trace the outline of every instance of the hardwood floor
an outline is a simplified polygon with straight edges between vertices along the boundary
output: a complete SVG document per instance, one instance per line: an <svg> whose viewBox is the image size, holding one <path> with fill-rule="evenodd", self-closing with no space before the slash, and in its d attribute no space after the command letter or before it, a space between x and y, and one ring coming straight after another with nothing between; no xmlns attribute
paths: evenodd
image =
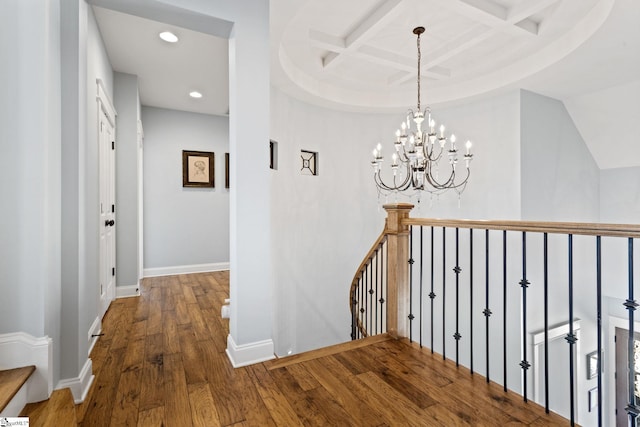
<svg viewBox="0 0 640 427"><path fill-rule="evenodd" d="M503 392L501 386L486 383L483 377L471 374L466 370L407 343L380 336L234 370L225 354L228 321L221 319L220 307L228 294L228 271L147 279L142 282L141 297L115 300L103 320L103 335L92 352L95 380L89 398L76 408L79 424L85 426L292 426L300 425L341 426L442 425L446 426L479 425L567 425L567 421L555 415L545 415L542 408L534 404L524 404L518 395Z"/></svg>

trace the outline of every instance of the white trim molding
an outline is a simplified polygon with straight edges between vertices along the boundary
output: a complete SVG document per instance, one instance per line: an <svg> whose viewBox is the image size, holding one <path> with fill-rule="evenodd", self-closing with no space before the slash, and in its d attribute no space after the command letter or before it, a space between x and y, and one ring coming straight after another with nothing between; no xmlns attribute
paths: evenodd
<svg viewBox="0 0 640 427"><path fill-rule="evenodd" d="M88 343L89 341L88 355L90 355L97 340L101 331L101 319L98 315L94 320L88 331Z"/></svg>
<svg viewBox="0 0 640 427"><path fill-rule="evenodd" d="M22 332L5 334L0 335L0 369L10 369L32 365L36 366L36 369L27 382L26 397L26 403L36 402L48 399L53 389L53 365L52 340L47 336L36 338L29 334Z"/></svg>
<svg viewBox="0 0 640 427"><path fill-rule="evenodd" d="M116 298L124 298L131 297L140 296L140 287L139 283L135 285L123 286L116 286Z"/></svg>
<svg viewBox="0 0 640 427"><path fill-rule="evenodd" d="M271 339L242 345L237 345L229 333L227 340L227 346L226 353L234 368L237 368L262 362L273 359L275 358L273 341Z"/></svg>
<svg viewBox="0 0 640 427"><path fill-rule="evenodd" d="M147 268L143 270L144 277L170 276L171 275L186 274L206 272L222 271L229 270L230 266L230 262L225 262L223 263L217 263L201 264L180 266L176 266L153 268Z"/></svg>
<svg viewBox="0 0 640 427"><path fill-rule="evenodd" d="M74 398L75 404L79 404L84 401L95 378L92 372L92 360L88 358L80 372L79 376L73 378L60 380L55 388L58 389L69 388Z"/></svg>

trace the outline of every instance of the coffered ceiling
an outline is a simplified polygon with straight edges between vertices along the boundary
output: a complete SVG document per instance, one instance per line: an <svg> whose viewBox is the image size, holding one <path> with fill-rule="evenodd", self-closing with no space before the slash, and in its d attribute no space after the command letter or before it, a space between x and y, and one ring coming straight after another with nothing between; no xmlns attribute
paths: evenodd
<svg viewBox="0 0 640 427"><path fill-rule="evenodd" d="M417 68L416 36L411 32L414 27L423 26L427 29L422 36L422 105L440 107L519 88L526 89L564 101L600 168L640 165L640 145L633 142L639 126L628 117L640 117L640 3L636 0L270 0L271 81L273 86L300 100L334 109L365 112L398 112L416 104ZM220 115L228 114L228 44L225 39L94 6L96 17L114 70L138 75L142 104ZM182 38L178 44L168 46L156 37L163 29L173 29ZM604 134L617 141L619 150L609 150L600 138ZM195 89L205 93L201 100L189 99L185 94ZM621 150L629 155L616 155Z"/></svg>

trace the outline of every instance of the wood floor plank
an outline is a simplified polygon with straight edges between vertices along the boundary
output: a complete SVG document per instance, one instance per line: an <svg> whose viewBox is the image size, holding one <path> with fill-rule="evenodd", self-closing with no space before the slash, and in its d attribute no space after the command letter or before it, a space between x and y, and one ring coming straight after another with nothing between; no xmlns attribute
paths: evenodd
<svg viewBox="0 0 640 427"><path fill-rule="evenodd" d="M247 368L236 370L236 383L239 389L242 400L244 412L246 418L245 423L252 426L277 426L260 395L255 384L251 379L249 372Z"/></svg>
<svg viewBox="0 0 640 427"><path fill-rule="evenodd" d="M114 427L123 426L132 426L137 424L142 372L142 366L139 365L126 369L120 376L117 393L115 398L114 405L110 421L110 426Z"/></svg>
<svg viewBox="0 0 640 427"><path fill-rule="evenodd" d="M286 369L292 376L296 381L302 390L307 391L315 388L320 386L320 384L316 378L308 371L304 364L293 364L281 369Z"/></svg>
<svg viewBox="0 0 640 427"><path fill-rule="evenodd" d="M229 361L218 352L212 340L198 341L202 356L208 383L214 385L211 389L214 400L221 424L228 425L242 421L245 419L241 395L235 388L233 370Z"/></svg>
<svg viewBox="0 0 640 427"><path fill-rule="evenodd" d="M187 384L206 382L206 375L202 361L203 359L196 337L190 325L180 325L178 328L178 332L181 351Z"/></svg>
<svg viewBox="0 0 640 427"><path fill-rule="evenodd" d="M188 389L191 412L191 416L194 427L212 427L221 426L218 415L208 383L204 382L188 385Z"/></svg>
<svg viewBox="0 0 640 427"><path fill-rule="evenodd" d="M178 332L178 326L175 311L163 311L163 323L162 327L163 331L163 350L164 354L172 354L181 352Z"/></svg>
<svg viewBox="0 0 640 427"><path fill-rule="evenodd" d="M139 405L139 409L142 411L164 405L164 354L162 353L163 347L163 338L162 334L154 334L147 337L145 341L145 360L143 366L141 386L141 393Z"/></svg>
<svg viewBox="0 0 640 427"><path fill-rule="evenodd" d="M90 403L83 418L82 425L89 427L97 427L109 425L115 402L117 393L117 388L119 383L122 364L124 359L125 348L111 349L100 372L100 375L95 379L96 383Z"/></svg>
<svg viewBox="0 0 640 427"><path fill-rule="evenodd" d="M164 406L160 406L154 408L142 411L139 414L137 425L137 427L162 427L166 426L164 418Z"/></svg>
<svg viewBox="0 0 640 427"><path fill-rule="evenodd" d="M319 359L311 360L305 363L305 365L309 371L318 381L322 386L342 408L349 411L357 422L367 425L375 425L381 420L381 414L374 408L367 407L361 404L362 400L344 381L344 369L337 361L330 356Z"/></svg>
<svg viewBox="0 0 640 427"><path fill-rule="evenodd" d="M375 394L383 407L394 407L400 410L398 414L408 425L414 423L425 426L434 425L432 422L423 418L423 412L412 402L394 388L388 384L376 374L372 372L360 374L357 377L370 388L371 392Z"/></svg>
<svg viewBox="0 0 640 427"><path fill-rule="evenodd" d="M287 399L282 393L268 372L262 365L253 365L248 368L254 379L254 383L258 392L269 411L273 419L277 425L296 426L303 426L301 421Z"/></svg>
<svg viewBox="0 0 640 427"><path fill-rule="evenodd" d="M184 294L175 297L176 299L176 307L175 311L176 315L176 321L178 325L182 325L189 324L191 321L188 310L188 305L184 296Z"/></svg>
<svg viewBox="0 0 640 427"><path fill-rule="evenodd" d="M173 353L173 354L164 354L165 386L164 394L165 398L165 418L167 425L188 427L193 425L188 389L187 387L181 355Z"/></svg>

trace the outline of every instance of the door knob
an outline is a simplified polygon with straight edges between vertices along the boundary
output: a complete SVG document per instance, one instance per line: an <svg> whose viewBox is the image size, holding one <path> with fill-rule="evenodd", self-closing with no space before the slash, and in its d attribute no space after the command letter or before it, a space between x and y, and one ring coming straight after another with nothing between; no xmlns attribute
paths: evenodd
<svg viewBox="0 0 640 427"><path fill-rule="evenodd" d="M108 226L113 226L115 223L115 221L113 220L105 220L105 227Z"/></svg>

